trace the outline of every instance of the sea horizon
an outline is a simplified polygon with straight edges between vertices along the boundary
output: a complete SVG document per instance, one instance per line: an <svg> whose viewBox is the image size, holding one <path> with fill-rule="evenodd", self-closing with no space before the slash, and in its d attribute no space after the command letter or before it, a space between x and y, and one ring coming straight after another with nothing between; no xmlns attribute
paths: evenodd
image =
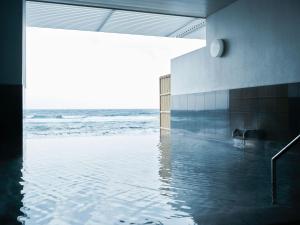
<svg viewBox="0 0 300 225"><path fill-rule="evenodd" d="M159 108L24 108L23 111L32 110L158 110L159 112Z"/></svg>
<svg viewBox="0 0 300 225"><path fill-rule="evenodd" d="M24 133L26 138L49 137L83 136L98 136L122 134L135 134L156 133L159 129L159 109L24 109Z"/></svg>

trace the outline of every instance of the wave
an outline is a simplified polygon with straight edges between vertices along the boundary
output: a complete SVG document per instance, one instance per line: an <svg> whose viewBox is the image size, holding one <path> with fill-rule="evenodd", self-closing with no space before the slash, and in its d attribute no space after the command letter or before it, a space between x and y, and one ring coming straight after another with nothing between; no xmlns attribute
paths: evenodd
<svg viewBox="0 0 300 225"><path fill-rule="evenodd" d="M51 118L60 119L75 119L86 118L86 116L77 115L71 116L64 115L60 114L56 115L27 115L26 114L25 119L47 119Z"/></svg>
<svg viewBox="0 0 300 225"><path fill-rule="evenodd" d="M156 115L158 112L158 110L26 110L25 113L25 118L28 119L42 119L47 118L68 119L73 119L91 117L110 117L131 116L145 116Z"/></svg>
<svg viewBox="0 0 300 225"><path fill-rule="evenodd" d="M62 119L82 119L87 117L88 116L78 115L72 115L74 116L68 115L70 116L61 116Z"/></svg>
<svg viewBox="0 0 300 225"><path fill-rule="evenodd" d="M157 132L159 129L159 114L157 110L31 110L25 112L25 120L24 132L28 137L49 136L87 136L104 135L123 134L153 132Z"/></svg>
<svg viewBox="0 0 300 225"><path fill-rule="evenodd" d="M37 118L39 118L37 119L42 118L50 118L50 116L44 115L32 115L34 116L29 116L29 118L34 118L32 119Z"/></svg>
<svg viewBox="0 0 300 225"><path fill-rule="evenodd" d="M38 123L72 123L70 122L77 123L103 123L108 122L112 123L117 122L134 122L138 121L142 122L153 121L158 119L158 116L150 115L152 116L143 116L139 115L141 116L116 116L112 117L104 116L91 116L87 117L83 116L64 116L44 117L29 117L25 118L25 122Z"/></svg>

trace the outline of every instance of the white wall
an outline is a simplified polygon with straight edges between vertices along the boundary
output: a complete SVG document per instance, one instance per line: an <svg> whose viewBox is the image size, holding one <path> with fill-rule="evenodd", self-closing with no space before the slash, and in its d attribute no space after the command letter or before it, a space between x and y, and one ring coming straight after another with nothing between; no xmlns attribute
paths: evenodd
<svg viewBox="0 0 300 225"><path fill-rule="evenodd" d="M208 47L200 49L179 57L172 60L171 66L172 80L172 95L202 92L207 91L228 89L257 86L296 82L300 82L300 30L297 26L300 22L300 1L292 0L281 1L281 0L239 0L225 8L220 10L208 17L207 22L207 46L210 46L211 41L217 38L225 39L226 47L224 56L220 58L214 58L210 57Z"/></svg>

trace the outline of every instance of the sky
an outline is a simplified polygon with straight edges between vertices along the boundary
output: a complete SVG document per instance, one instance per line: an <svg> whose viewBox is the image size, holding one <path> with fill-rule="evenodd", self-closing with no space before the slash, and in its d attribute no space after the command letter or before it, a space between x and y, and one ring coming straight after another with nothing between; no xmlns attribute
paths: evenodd
<svg viewBox="0 0 300 225"><path fill-rule="evenodd" d="M170 60L173 58L204 46L206 41L201 40L169 38L134 35L118 34L94 32L28 27L26 33L26 77L25 100L25 108L30 109L118 109L145 108L159 108L159 76L170 73Z"/></svg>

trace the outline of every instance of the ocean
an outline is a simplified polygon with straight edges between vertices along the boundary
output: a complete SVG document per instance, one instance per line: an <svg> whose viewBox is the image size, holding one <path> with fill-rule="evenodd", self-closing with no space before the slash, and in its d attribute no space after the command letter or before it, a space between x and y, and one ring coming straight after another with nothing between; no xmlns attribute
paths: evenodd
<svg viewBox="0 0 300 225"><path fill-rule="evenodd" d="M144 134L155 133L159 131L159 111L154 109L75 109L62 110L44 109L42 110L24 110L24 137L28 138L49 137L83 136L99 136L121 134Z"/></svg>

